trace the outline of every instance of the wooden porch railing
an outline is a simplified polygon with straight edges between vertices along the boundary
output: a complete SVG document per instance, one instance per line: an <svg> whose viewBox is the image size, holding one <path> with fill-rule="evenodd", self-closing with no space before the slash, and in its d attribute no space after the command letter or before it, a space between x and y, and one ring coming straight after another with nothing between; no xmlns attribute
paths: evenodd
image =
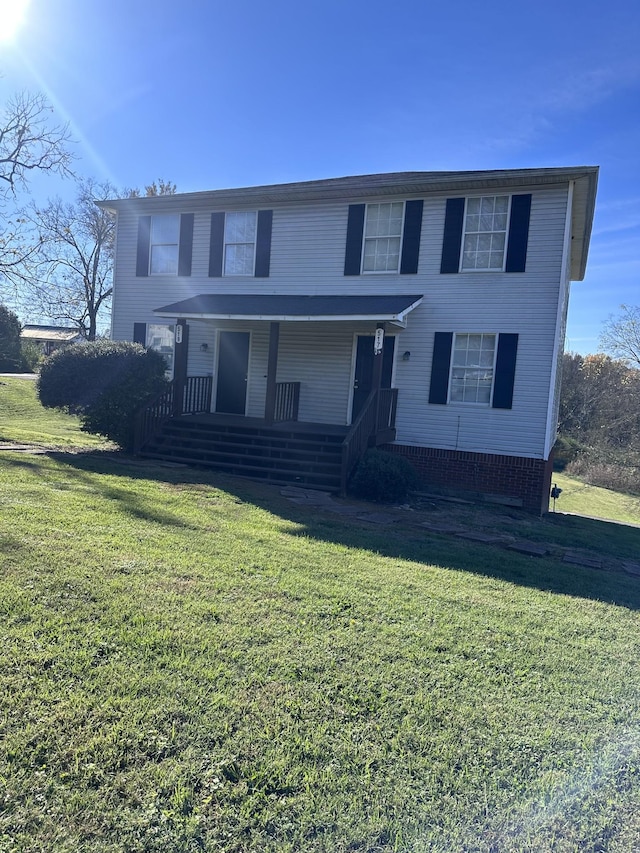
<svg viewBox="0 0 640 853"><path fill-rule="evenodd" d="M276 383L276 391L274 417L274 422L293 421L297 421L298 417L300 390L300 382L287 382L285 383Z"/></svg>
<svg viewBox="0 0 640 853"><path fill-rule="evenodd" d="M193 414L205 412L209 412L211 408L212 382L212 376L195 376L187 378L183 394L183 414Z"/></svg>
<svg viewBox="0 0 640 853"><path fill-rule="evenodd" d="M346 494L349 479L357 463L364 452L375 440L376 435L394 429L397 404L397 389L380 389L371 391L356 419L345 437L342 446L341 485L341 494Z"/></svg>
<svg viewBox="0 0 640 853"><path fill-rule="evenodd" d="M136 416L134 428L134 453L139 453L142 448L159 430L165 421L177 414L193 414L210 411L212 387L212 376L207 376L187 377L186 383L182 387L182 407L175 406L179 399L180 387L174 380L169 383L168 387L139 410Z"/></svg>

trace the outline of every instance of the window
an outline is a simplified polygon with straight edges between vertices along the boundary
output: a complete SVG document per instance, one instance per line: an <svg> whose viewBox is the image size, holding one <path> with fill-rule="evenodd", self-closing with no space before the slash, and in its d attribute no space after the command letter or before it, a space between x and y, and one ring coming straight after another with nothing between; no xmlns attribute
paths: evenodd
<svg viewBox="0 0 640 853"><path fill-rule="evenodd" d="M390 203L368 204L366 208L366 219L364 233L364 242L362 272L398 272L400 260L404 210L404 202L394 202Z"/></svg>
<svg viewBox="0 0 640 853"><path fill-rule="evenodd" d="M496 334L455 334L454 339L449 396L450 402L475 403L489 405L490 401L494 375L496 341Z"/></svg>
<svg viewBox="0 0 640 853"><path fill-rule="evenodd" d="M462 270L503 270L509 211L509 196L485 196L468 198L466 203L462 260Z"/></svg>
<svg viewBox="0 0 640 853"><path fill-rule="evenodd" d="M176 275L178 271L179 243L180 229L180 218L178 214L170 215L155 215L151 217L150 248L150 274Z"/></svg>
<svg viewBox="0 0 640 853"><path fill-rule="evenodd" d="M435 332L428 400L430 404L445 405L449 403L463 402L490 405L494 409L511 409L513 404L519 335L514 333L502 333L498 334Z"/></svg>
<svg viewBox="0 0 640 853"><path fill-rule="evenodd" d="M167 369L166 373L168 378L172 378L173 374L175 341L175 333L173 325L148 324L146 328L146 346L159 352L164 356L167 363Z"/></svg>
<svg viewBox="0 0 640 853"><path fill-rule="evenodd" d="M255 247L256 243L257 211L228 212L225 217L224 240L224 275L241 275L254 276Z"/></svg>

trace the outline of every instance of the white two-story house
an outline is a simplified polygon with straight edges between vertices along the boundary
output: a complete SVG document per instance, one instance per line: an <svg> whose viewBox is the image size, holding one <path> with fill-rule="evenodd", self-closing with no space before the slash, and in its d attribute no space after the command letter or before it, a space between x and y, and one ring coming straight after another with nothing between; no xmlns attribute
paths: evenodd
<svg viewBox="0 0 640 853"><path fill-rule="evenodd" d="M557 418L561 361L570 282L584 277L595 201L598 168L589 166L495 171L393 173L102 202L118 216L112 328L115 340L133 340L165 352L173 382L170 392L141 420L141 451L272 480L343 489L360 453L371 444L404 455L416 468L426 485L506 498L532 511L547 510Z"/></svg>

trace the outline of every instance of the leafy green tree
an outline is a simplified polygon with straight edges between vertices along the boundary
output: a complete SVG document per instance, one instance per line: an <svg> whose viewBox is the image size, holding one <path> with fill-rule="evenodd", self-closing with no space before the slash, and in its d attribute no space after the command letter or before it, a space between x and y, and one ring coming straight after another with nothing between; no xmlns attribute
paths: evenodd
<svg viewBox="0 0 640 853"><path fill-rule="evenodd" d="M0 305L0 371L7 372L19 371L22 362L21 353L21 342L20 338L21 330L21 325L17 316L11 311L3 305Z"/></svg>

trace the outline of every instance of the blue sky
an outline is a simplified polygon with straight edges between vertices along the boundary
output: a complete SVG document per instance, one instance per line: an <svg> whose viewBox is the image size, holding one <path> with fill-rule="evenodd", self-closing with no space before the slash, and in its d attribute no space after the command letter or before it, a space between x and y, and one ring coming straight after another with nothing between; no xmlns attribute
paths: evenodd
<svg viewBox="0 0 640 853"><path fill-rule="evenodd" d="M0 102L17 89L45 91L60 119L69 120L78 156L77 172L126 187L141 186L161 176L176 183L179 192L390 171L515 168L598 164L602 169L586 280L572 286L566 349L585 353L597 351L602 323L624 303L640 304L640 4L627 0L520 3L461 0L457 3L365 0L247 1L235 4L210 0L30 0L24 24L13 42L0 45ZM73 187L51 178L31 184L36 197L73 193Z"/></svg>

